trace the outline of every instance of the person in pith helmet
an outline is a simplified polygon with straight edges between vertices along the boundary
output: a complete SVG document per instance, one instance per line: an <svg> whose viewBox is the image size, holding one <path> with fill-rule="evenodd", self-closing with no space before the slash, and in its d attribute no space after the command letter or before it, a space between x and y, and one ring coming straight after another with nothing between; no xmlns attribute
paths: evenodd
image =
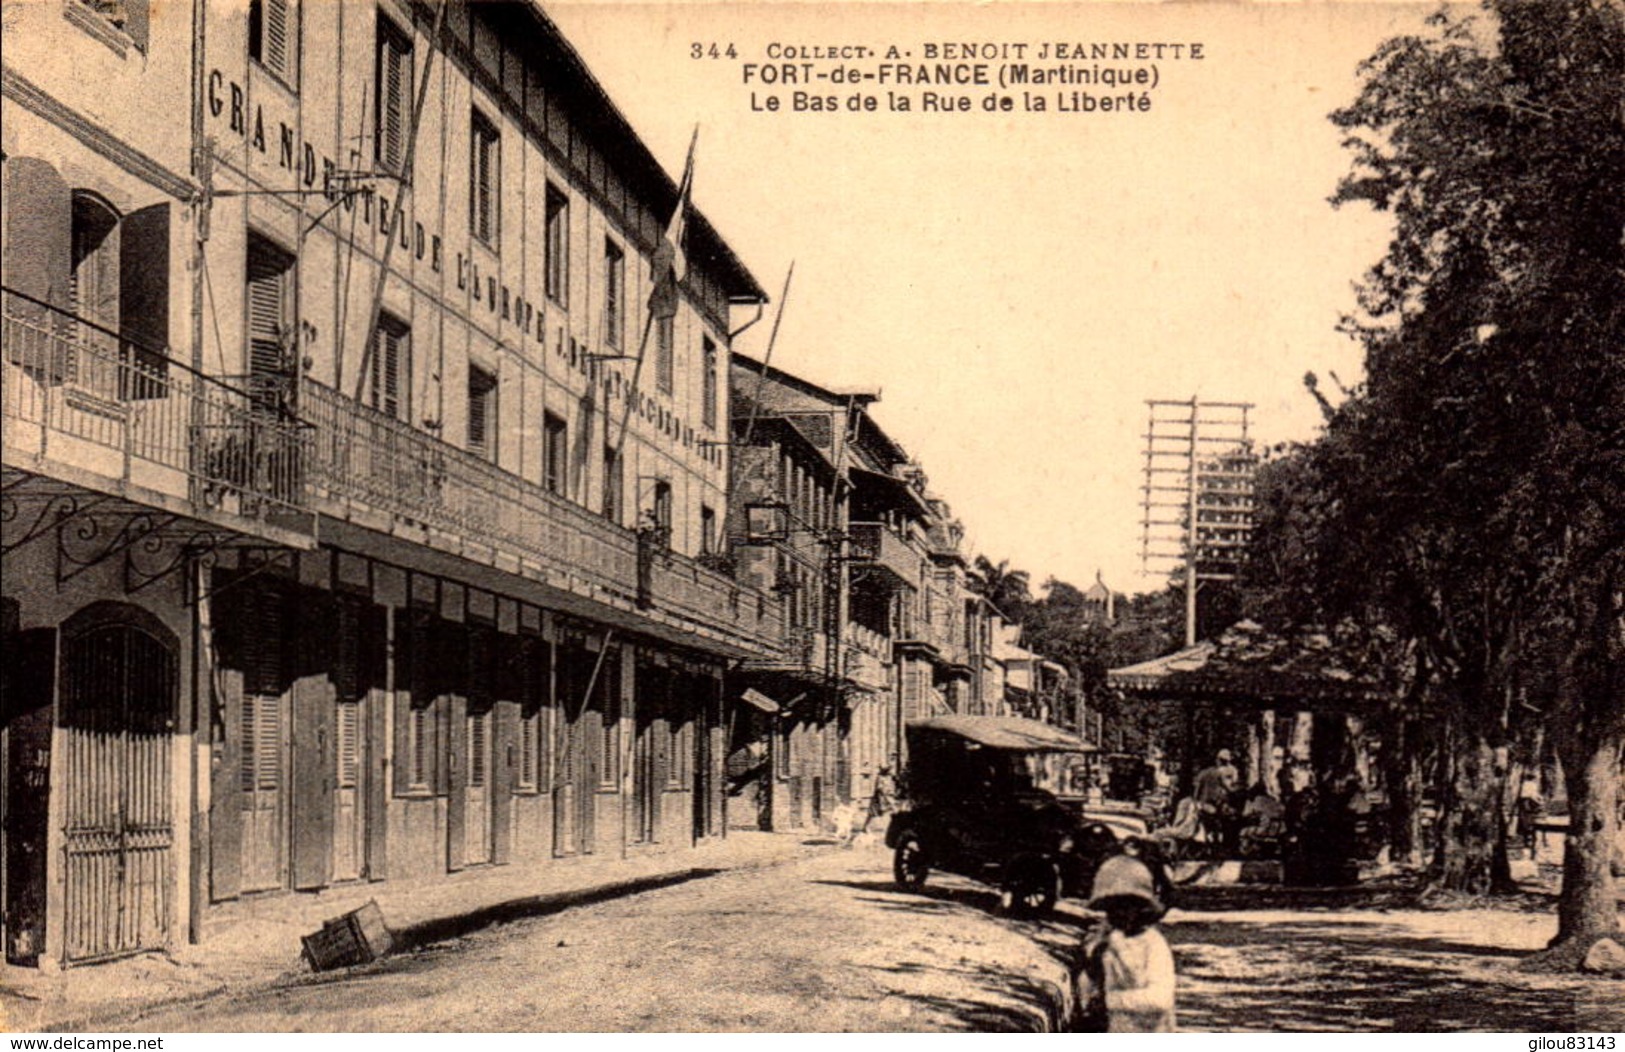
<svg viewBox="0 0 1625 1052"><path fill-rule="evenodd" d="M1086 941L1083 967L1077 978L1077 1003L1082 1014L1082 1029L1112 1032L1172 1032L1175 1028L1175 970L1172 952L1157 925L1166 911L1150 869L1138 858L1119 854L1104 861L1096 872L1088 908L1104 917L1104 926L1094 928Z"/></svg>

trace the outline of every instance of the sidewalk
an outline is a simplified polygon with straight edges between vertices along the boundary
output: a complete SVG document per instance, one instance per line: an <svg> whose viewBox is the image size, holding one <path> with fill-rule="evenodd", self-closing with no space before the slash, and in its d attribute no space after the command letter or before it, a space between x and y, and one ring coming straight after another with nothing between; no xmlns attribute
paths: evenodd
<svg viewBox="0 0 1625 1052"><path fill-rule="evenodd" d="M317 893L265 895L213 908L201 944L48 974L34 969L0 965L0 1031L73 1030L80 1021L113 1019L131 1009L203 998L228 989L237 992L279 982L295 983L310 970L302 958L300 937L318 929L324 921L376 899L399 952L502 922L732 871L767 867L832 849L830 841L801 834L730 832L725 840L659 855L559 860L469 870L432 881L371 883L330 888Z"/></svg>

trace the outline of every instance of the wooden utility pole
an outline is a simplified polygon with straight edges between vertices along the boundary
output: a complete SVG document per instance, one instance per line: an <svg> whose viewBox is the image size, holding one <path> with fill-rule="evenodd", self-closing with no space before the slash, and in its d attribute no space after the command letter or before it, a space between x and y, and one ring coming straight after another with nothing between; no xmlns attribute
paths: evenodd
<svg viewBox="0 0 1625 1052"><path fill-rule="evenodd" d="M1185 601L1185 646L1197 643L1197 596L1203 582L1235 579L1253 526L1253 479L1258 462L1249 433L1251 403L1202 401L1194 395L1187 400L1148 400L1149 418L1145 434L1142 537L1142 564L1147 569L1181 570Z"/></svg>

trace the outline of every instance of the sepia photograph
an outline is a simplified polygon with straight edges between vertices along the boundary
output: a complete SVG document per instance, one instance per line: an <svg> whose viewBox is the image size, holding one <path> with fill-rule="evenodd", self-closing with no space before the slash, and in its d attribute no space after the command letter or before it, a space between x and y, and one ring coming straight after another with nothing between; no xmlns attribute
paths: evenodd
<svg viewBox="0 0 1625 1052"><path fill-rule="evenodd" d="M0 1032L47 1035L374 1034L1498 1033L1540 1051L1615 1052L1625 1020L1625 0L0 0Z"/></svg>

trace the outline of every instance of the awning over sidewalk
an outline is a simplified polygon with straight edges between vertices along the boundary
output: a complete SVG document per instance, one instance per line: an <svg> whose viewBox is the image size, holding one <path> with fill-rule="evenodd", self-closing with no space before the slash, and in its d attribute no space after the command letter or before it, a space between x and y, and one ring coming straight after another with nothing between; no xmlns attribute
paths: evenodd
<svg viewBox="0 0 1625 1052"><path fill-rule="evenodd" d="M1048 724L1020 717L953 715L910 720L906 727L911 732L938 732L965 739L989 748L1029 751L1077 752L1096 752L1096 748L1072 734Z"/></svg>

